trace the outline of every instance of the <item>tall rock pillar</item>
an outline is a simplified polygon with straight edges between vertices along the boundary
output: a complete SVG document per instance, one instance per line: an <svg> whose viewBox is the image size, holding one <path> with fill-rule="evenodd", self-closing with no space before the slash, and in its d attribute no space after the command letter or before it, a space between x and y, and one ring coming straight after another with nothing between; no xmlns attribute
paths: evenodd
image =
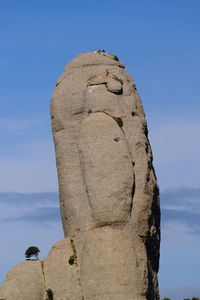
<svg viewBox="0 0 200 300"><path fill-rule="evenodd" d="M159 265L160 221L159 193L152 161L152 153L148 138L148 134L144 111L134 82L118 58L107 53L99 53L84 53L79 55L67 65L64 72L57 81L57 86L52 98L51 109L52 124L58 173L61 214L65 237L69 237L73 253L69 261L76 270L83 300L159 300L157 274Z"/></svg>

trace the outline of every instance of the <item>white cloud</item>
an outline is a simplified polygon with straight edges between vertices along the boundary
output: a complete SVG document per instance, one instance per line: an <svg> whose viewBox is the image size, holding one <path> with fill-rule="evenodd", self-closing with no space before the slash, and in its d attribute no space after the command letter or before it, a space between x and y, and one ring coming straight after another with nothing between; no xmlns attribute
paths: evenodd
<svg viewBox="0 0 200 300"><path fill-rule="evenodd" d="M12 193L6 192L8 193L0 193L0 207L1 209L0 222L5 223L5 222L20 221L40 222L40 224L49 223L60 220L59 204L58 193Z"/></svg>
<svg viewBox="0 0 200 300"><path fill-rule="evenodd" d="M4 119L0 119L0 130L6 134L11 135L19 135L35 127L40 126L45 122L40 119L32 119L34 118L28 119L20 119L6 118L2 118Z"/></svg>
<svg viewBox="0 0 200 300"><path fill-rule="evenodd" d="M195 214L200 214L200 201L199 203L200 195L200 189L198 188L187 188L183 187L181 188L177 188L167 189L163 191L162 192L162 208L168 210L180 212L187 212Z"/></svg>

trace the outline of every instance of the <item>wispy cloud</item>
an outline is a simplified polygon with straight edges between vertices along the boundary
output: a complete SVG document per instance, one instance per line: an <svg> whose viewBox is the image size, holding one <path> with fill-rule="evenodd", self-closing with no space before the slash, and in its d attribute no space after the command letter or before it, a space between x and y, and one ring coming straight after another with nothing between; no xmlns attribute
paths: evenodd
<svg viewBox="0 0 200 300"><path fill-rule="evenodd" d="M52 217L52 220L59 215L59 201L57 192L24 193L10 192L0 192L0 202L1 210L9 210L9 217L7 214L7 218L4 218L5 214L1 214L1 220L18 220L22 219L26 220L41 219L42 221L42 215L45 220ZM168 223L183 223L189 227L191 232L196 233L200 231L200 189L181 187L183 188L175 188L167 189L161 192L162 221L162 226L166 227Z"/></svg>
<svg viewBox="0 0 200 300"><path fill-rule="evenodd" d="M8 222L19 221L34 222L38 222L40 225L55 222L59 222L61 221L60 216L60 211L59 207L39 207L41 208L34 209L31 211L27 211L26 214L21 214L21 215L17 217L7 218L2 218L0 221L1 222Z"/></svg>
<svg viewBox="0 0 200 300"><path fill-rule="evenodd" d="M200 211L200 189L198 188L192 188L182 187L180 188L174 188L166 189L162 191L162 205L164 208L173 209L178 209L190 211L196 211L196 212Z"/></svg>
<svg viewBox="0 0 200 300"><path fill-rule="evenodd" d="M170 222L174 222L183 223L187 225L190 229L192 234L193 233L199 234L200 230L200 189L181 187L183 188L175 188L169 189L162 191L161 195L162 209L162 222L163 226Z"/></svg>
<svg viewBox="0 0 200 300"><path fill-rule="evenodd" d="M198 278L200 255L199 249L200 245L200 240L198 232L200 231L199 212L199 197L200 189L185 188L168 189L161 192L162 220L161 251L161 257L159 278L161 287L165 287L169 286L174 287L185 285L185 282L192 282L193 285L198 285ZM13 247L13 244L18 245L16 251L17 258L23 257L24 249L31 244L39 245L45 255L50 248L51 244L62 237L62 228L60 215L58 195L56 192L52 193L22 193L2 192L0 195L0 200L1 218L0 216L1 229L6 235L2 234L3 238L2 243L4 245L1 252L1 258L4 257L10 263L7 257ZM177 294L173 291L164 290L161 295L170 297L171 293ZM193 281L189 280L191 272L193 275ZM180 299L178 296L172 300ZM192 295L197 295L197 292Z"/></svg>
<svg viewBox="0 0 200 300"><path fill-rule="evenodd" d="M19 135L23 133L23 134L29 130L35 128L39 126L41 127L44 122L42 119L32 119L34 118L28 119L20 119L6 118L2 118L4 119L0 119L0 129L2 133L10 135Z"/></svg>
<svg viewBox="0 0 200 300"><path fill-rule="evenodd" d="M12 193L6 192L8 193L0 193L0 205L2 213L0 217L0 223L19 221L18 222L22 221L31 222L39 222L39 224L44 224L54 222L60 222L60 217L59 202L57 193L29 193L25 194L21 193Z"/></svg>
<svg viewBox="0 0 200 300"><path fill-rule="evenodd" d="M6 192L0 192L0 204L4 203L8 206L15 206L20 207L24 206L28 207L37 206L42 204L43 205L56 204L58 207L58 194L55 192L32 193L26 193Z"/></svg>

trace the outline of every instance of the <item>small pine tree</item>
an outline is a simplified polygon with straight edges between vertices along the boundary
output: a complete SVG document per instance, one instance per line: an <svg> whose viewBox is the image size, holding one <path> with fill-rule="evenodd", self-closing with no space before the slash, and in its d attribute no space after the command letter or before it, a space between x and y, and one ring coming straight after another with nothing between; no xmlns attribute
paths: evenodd
<svg viewBox="0 0 200 300"><path fill-rule="evenodd" d="M38 261L38 254L40 251L38 247L34 246L29 246L31 247L27 248L26 252L25 250L25 255L26 259L29 259L33 256L35 256Z"/></svg>

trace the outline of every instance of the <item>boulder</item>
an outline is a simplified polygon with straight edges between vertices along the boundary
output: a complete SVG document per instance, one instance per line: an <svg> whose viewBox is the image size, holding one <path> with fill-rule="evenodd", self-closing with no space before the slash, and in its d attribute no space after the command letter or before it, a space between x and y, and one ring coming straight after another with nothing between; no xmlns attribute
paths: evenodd
<svg viewBox="0 0 200 300"><path fill-rule="evenodd" d="M44 260L31 261L26 261L19 264L9 271L5 283L0 288L0 300L68 300L82 300L82 295L79 280L79 276L76 264L75 263L71 264L69 261L71 256L73 258L73 249L71 240L69 238L64 240L59 241L53 245L48 255ZM51 290L53 294L53 299L48 298L47 291Z"/></svg>
<svg viewBox="0 0 200 300"><path fill-rule="evenodd" d="M0 288L0 299L3 300L41 300L45 299L45 285L43 273L42 261L26 261L19 264L12 268L8 273L4 284Z"/></svg>

